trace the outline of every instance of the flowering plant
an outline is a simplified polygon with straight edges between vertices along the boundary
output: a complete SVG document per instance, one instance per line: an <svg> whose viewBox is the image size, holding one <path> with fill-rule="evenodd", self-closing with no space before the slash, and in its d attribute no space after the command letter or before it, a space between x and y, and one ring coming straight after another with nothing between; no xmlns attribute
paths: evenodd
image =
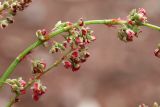
<svg viewBox="0 0 160 107"><path fill-rule="evenodd" d="M119 18L115 19L96 20L84 21L81 17L76 23L66 22L60 22L62 21L57 22L52 30L48 31L44 29L36 31L37 41L31 45L18 55L5 72L1 75L0 80L0 87L1 89L5 83L11 87L11 92L13 92L14 96L9 102L6 107L10 107L14 104L20 101L20 96L26 94L26 89L30 88L33 93L32 98L36 101L38 101L40 97L44 95L47 90L46 86L42 85L41 77L52 69L60 64L63 64L65 68L74 72L78 71L83 63L90 57L90 53L88 51L88 45L96 40L95 36L92 29L87 26L93 24L102 24L111 27L115 26L118 30L118 37L121 41L126 42L130 42L134 40L134 38L138 38L138 37L141 32L140 27L145 26L159 31L160 27L148 23L147 19L147 15L145 9L139 8L138 10L134 9L131 11L126 20L123 20ZM63 55L58 59L51 65L47 65L47 63L40 59L32 59L31 61L32 67L31 65L32 76L26 81L20 77L17 79L11 79L9 78L18 64L23 61L27 55L31 54L33 49L41 45L42 45L49 49L49 53L53 54L59 52ZM24 10L32 1L30 0L6 0L2 3L0 3L0 24L2 29L3 29L13 22L13 17L20 11ZM60 42L55 41L51 38L55 37L62 33L66 33L63 36L64 41ZM154 52L155 56L160 57L160 46ZM158 103L154 103L154 107L158 107ZM146 107L146 105L140 105L140 107Z"/></svg>

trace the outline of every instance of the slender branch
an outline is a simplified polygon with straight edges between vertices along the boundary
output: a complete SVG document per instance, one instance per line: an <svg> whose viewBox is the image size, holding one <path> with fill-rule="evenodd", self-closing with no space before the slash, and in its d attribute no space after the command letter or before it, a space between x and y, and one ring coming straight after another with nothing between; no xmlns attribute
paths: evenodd
<svg viewBox="0 0 160 107"><path fill-rule="evenodd" d="M16 99L19 95L18 93L17 95L13 96L9 102L8 103L6 107L12 107L13 104L16 103Z"/></svg>
<svg viewBox="0 0 160 107"><path fill-rule="evenodd" d="M37 76L32 80L28 82L25 88L26 89L30 87L37 79L41 78L41 77L52 69L58 66L63 60L67 58L67 57L71 52L71 50L70 50L67 52L60 58L54 63L49 67L41 74L40 74ZM13 106L16 102L15 99L16 101L16 97L17 99L20 95L21 94L16 94L18 95L13 96L9 102L6 107L12 107L12 104Z"/></svg>
<svg viewBox="0 0 160 107"><path fill-rule="evenodd" d="M3 86L4 82L12 73L15 69L18 64L20 63L21 59L22 59L30 52L34 49L44 43L42 42L44 41L37 40L39 41L37 41L31 45L20 54L19 55L10 65L7 69L3 74L0 79L0 89ZM84 23L87 25L101 24L110 25L119 25L127 23L126 21L120 20L115 21L115 20L110 19L108 20L95 20L85 21ZM73 27L78 26L78 23L76 23L72 26L67 26L52 32L49 35L49 39L50 39L62 33L67 31ZM146 23L141 26L144 26L160 31L160 27L158 27L158 26L147 23Z"/></svg>

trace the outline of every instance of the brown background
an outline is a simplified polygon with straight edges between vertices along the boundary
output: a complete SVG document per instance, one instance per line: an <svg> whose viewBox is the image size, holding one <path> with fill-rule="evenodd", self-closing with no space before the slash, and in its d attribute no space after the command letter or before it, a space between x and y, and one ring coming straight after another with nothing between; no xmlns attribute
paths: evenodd
<svg viewBox="0 0 160 107"><path fill-rule="evenodd" d="M150 105L155 101L160 102L160 73L159 69L160 61L158 58L154 57L153 52L160 38L160 33L156 31L147 28L143 28L143 32L134 42L126 44L118 40L116 34L117 30L101 25L91 26L94 30L98 40L90 46L91 57L81 68L79 72L75 73L64 69L62 65L52 71L43 77L43 82L48 88L47 93L37 102L33 101L30 93L21 97L22 101L13 107L135 107L142 103L146 103ZM76 22L82 16L85 20L96 19L119 18L117 17L125 18L131 9L142 7L147 10L148 17L148 21L156 25L160 25L160 0L33 0L33 3L25 11L18 14L15 18L16 22L5 29L0 31L0 75L4 72L7 67L16 56L24 49L36 40L35 34L35 30L44 28L49 29L53 28L54 25L58 20ZM31 76L30 62L26 60L19 65L11 77L14 78L21 76L27 80ZM33 51L32 57L37 58L41 57L50 64L55 60L57 56L48 54L48 50L41 47ZM0 93L0 107L4 107L11 95L9 88L6 86Z"/></svg>

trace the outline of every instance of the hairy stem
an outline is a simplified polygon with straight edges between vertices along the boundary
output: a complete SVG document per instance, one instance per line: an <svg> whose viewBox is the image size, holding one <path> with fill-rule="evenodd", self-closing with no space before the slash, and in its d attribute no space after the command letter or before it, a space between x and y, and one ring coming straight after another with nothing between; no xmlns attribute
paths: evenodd
<svg viewBox="0 0 160 107"><path fill-rule="evenodd" d="M43 45L43 41L37 40L39 41L37 41L31 45L21 53L20 54L10 65L0 78L0 89L3 86L4 82L5 81L6 81L15 69L16 67L25 56L29 53L35 48L41 45L42 43ZM110 25L120 25L128 22L121 20L114 21L116 20L108 19L110 20L95 20L85 21L84 23L87 25L101 24ZM55 31L51 32L49 35L49 39L58 35L62 33L67 31L73 27L71 26L67 26L65 27L64 27ZM144 26L160 31L160 27L147 23L146 23L141 26ZM78 26L78 23L76 23L72 26Z"/></svg>

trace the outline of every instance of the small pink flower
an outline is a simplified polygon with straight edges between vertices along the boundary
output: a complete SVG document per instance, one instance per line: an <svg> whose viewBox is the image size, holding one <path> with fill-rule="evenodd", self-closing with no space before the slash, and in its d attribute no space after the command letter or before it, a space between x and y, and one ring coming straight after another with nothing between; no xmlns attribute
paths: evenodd
<svg viewBox="0 0 160 107"><path fill-rule="evenodd" d="M126 31L127 37L127 41L132 41L133 40L133 36L135 36L135 32L130 29L127 29Z"/></svg>
<svg viewBox="0 0 160 107"><path fill-rule="evenodd" d="M132 20L130 20L129 19L128 24L133 25L134 24Z"/></svg>
<svg viewBox="0 0 160 107"><path fill-rule="evenodd" d="M72 40L69 36L67 39L68 44L69 43L73 42L72 41Z"/></svg>
<svg viewBox="0 0 160 107"><path fill-rule="evenodd" d="M41 86L43 85L39 82L36 82L32 85L34 86L30 88L33 90L33 96L32 96L35 101L38 101L40 96L42 96L46 91L46 87L45 86Z"/></svg>
<svg viewBox="0 0 160 107"><path fill-rule="evenodd" d="M38 101L39 99L39 95L33 95L33 97L34 101Z"/></svg>
<svg viewBox="0 0 160 107"><path fill-rule="evenodd" d="M76 44L80 45L83 44L83 39L79 37L77 37L75 41L76 43Z"/></svg>
<svg viewBox="0 0 160 107"><path fill-rule="evenodd" d="M20 83L22 87L25 87L26 86L26 82L23 80L19 80Z"/></svg>
<svg viewBox="0 0 160 107"><path fill-rule="evenodd" d="M139 8L138 13L140 13L144 15L145 17L146 15L146 10L143 8Z"/></svg>

